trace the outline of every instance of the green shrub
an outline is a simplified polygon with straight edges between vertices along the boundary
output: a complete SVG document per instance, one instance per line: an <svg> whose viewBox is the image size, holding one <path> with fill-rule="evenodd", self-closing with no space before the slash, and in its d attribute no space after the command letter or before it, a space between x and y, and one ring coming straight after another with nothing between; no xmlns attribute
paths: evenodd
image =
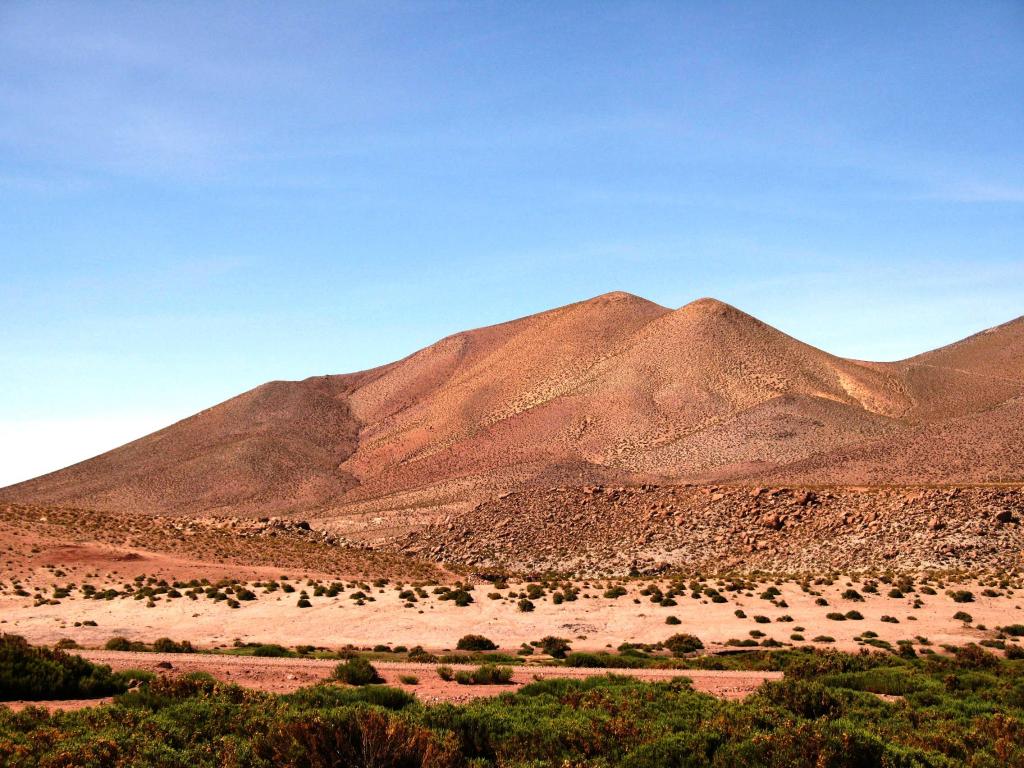
<svg viewBox="0 0 1024 768"><path fill-rule="evenodd" d="M485 664L473 670L456 672L454 678L456 682L463 685L492 685L507 684L511 681L513 674L512 668L503 666L489 665Z"/></svg>
<svg viewBox="0 0 1024 768"><path fill-rule="evenodd" d="M460 588L446 591L439 595L439 600L451 600L459 607L465 607L474 602L472 595L466 589Z"/></svg>
<svg viewBox="0 0 1024 768"><path fill-rule="evenodd" d="M569 641L566 639L553 636L546 636L540 641L539 646L542 652L557 659L564 659L571 648Z"/></svg>
<svg viewBox="0 0 1024 768"><path fill-rule="evenodd" d="M120 636L116 636L109 639L104 646L106 650L115 651L127 651L138 650L139 643L134 643L125 638Z"/></svg>
<svg viewBox="0 0 1024 768"><path fill-rule="evenodd" d="M284 646L277 644L261 644L254 647L252 651L252 655L258 657L287 657L292 655ZM310 651L313 649L310 647Z"/></svg>
<svg viewBox="0 0 1024 768"><path fill-rule="evenodd" d="M452 681L454 678L454 671L452 667L447 665L442 665L435 668L439 678L445 681Z"/></svg>
<svg viewBox="0 0 1024 768"><path fill-rule="evenodd" d="M408 650L408 657L409 661L417 663L436 663L438 659L435 655L424 650L422 646L417 645Z"/></svg>
<svg viewBox="0 0 1024 768"><path fill-rule="evenodd" d="M494 642L482 635L476 634L468 634L459 639L456 646L457 650L478 651L485 651L498 649L498 647Z"/></svg>
<svg viewBox="0 0 1024 768"><path fill-rule="evenodd" d="M178 642L166 637L160 637L152 643L152 651L159 653L190 653L194 652L194 648L189 641L184 641Z"/></svg>
<svg viewBox="0 0 1024 768"><path fill-rule="evenodd" d="M704 643L694 635L682 633L684 634L674 634L664 641L664 645L674 656L681 657L704 648Z"/></svg>
<svg viewBox="0 0 1024 768"><path fill-rule="evenodd" d="M604 668L608 666L603 656L595 653L577 652L572 652L566 656L566 666L585 668Z"/></svg>
<svg viewBox="0 0 1024 768"><path fill-rule="evenodd" d="M971 591L963 590L952 590L947 592L947 594L955 603L966 603L974 601L974 596Z"/></svg>
<svg viewBox="0 0 1024 768"><path fill-rule="evenodd" d="M32 646L20 636L3 634L0 638L0 699L6 700L21 699L32 700L86 698L94 698L122 692L128 688L128 678L122 674L114 674L108 666L91 664L80 656L68 654L63 650Z"/></svg>
<svg viewBox="0 0 1024 768"><path fill-rule="evenodd" d="M359 686L382 683L383 679L369 661L362 657L358 656L340 663L335 668L333 674L334 679L344 682L350 685Z"/></svg>

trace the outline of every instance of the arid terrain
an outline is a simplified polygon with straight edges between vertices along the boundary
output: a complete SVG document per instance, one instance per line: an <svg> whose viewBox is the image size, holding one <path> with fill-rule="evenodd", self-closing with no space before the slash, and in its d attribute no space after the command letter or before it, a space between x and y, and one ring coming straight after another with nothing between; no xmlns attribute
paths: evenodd
<svg viewBox="0 0 1024 768"><path fill-rule="evenodd" d="M509 491L589 485L724 483L747 485L966 485L1024 482L1024 319L1020 318L943 348L899 362L875 363L839 358L805 344L720 301L701 298L674 311L629 294L613 293L510 322L456 334L397 362L360 373L269 383L102 456L0 491L0 500L149 515L298 515L322 519L372 540L390 539Z"/></svg>
<svg viewBox="0 0 1024 768"><path fill-rule="evenodd" d="M410 647L445 655L467 634L484 634L505 653L532 663L537 640L559 636L578 652L613 653L629 645L656 649L678 631L698 636L707 655L800 646L854 651L863 648L925 654L977 642L1002 651L1021 642L1007 627L1024 623L1024 318L903 362L873 363L842 359L810 347L721 302L704 298L673 311L628 294L614 293L505 324L457 334L394 364L360 373L267 384L104 455L0 491L0 630L42 644L81 648L108 664L206 671L270 691L289 691L327 675L329 661L230 656L251 645L378 653L385 679L419 676L409 687L423 697L453 700L492 693L445 682L404 655ZM734 678L705 672L696 688L727 696L743 696L765 678L749 671ZM119 637L130 643L187 642L202 655L121 654L104 648ZM520 666L513 684L532 680L530 666ZM591 674L570 668L544 674Z"/></svg>

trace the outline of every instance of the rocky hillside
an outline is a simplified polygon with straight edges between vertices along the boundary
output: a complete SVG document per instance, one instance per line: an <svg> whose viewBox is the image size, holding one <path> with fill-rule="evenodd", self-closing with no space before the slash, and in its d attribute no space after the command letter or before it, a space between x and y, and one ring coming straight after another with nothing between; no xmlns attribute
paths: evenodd
<svg viewBox="0 0 1024 768"><path fill-rule="evenodd" d="M398 549L437 560L462 564L478 571L553 572L611 575L679 570L719 573L732 569L788 573L892 569L902 571L1024 569L1024 488L927 488L905 489L678 486L607 487L593 486L582 489L549 489L541 492L515 493L479 505L472 512L441 521L396 543Z"/></svg>

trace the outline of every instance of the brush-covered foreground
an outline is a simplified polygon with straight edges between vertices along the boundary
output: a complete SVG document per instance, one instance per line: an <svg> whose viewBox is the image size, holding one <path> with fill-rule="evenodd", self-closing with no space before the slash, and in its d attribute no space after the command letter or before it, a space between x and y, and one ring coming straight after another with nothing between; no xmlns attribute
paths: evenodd
<svg viewBox="0 0 1024 768"><path fill-rule="evenodd" d="M16 713L0 707L0 764L15 766L185 766L199 768L206 766L518 766L1024 766L1024 661L1002 659L976 646L966 646L952 655L905 658L879 653L848 654L805 650L762 652L752 662L784 668L786 679L767 683L742 702L725 702L693 691L684 679L654 684L613 677L538 681L516 692L459 706L421 704L405 692L383 686L347 687L323 684L280 697L219 683L203 675L153 680L99 708L51 714L32 708Z"/></svg>

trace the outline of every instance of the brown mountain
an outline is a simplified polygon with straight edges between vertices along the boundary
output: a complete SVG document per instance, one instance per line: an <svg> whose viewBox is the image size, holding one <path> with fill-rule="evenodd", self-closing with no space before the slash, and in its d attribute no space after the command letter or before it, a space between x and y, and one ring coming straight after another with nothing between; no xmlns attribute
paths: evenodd
<svg viewBox="0 0 1024 768"><path fill-rule="evenodd" d="M361 373L266 384L130 444L68 468L1 490L0 499L144 513L294 512L351 521L355 528L375 527L382 534L445 510L458 510L513 489L605 482L735 481L848 484L1021 482L1024 472L1024 317L904 362L874 363L838 358L796 340L724 303L704 298L673 311L629 294L614 293L506 323L456 334L395 363Z"/></svg>

